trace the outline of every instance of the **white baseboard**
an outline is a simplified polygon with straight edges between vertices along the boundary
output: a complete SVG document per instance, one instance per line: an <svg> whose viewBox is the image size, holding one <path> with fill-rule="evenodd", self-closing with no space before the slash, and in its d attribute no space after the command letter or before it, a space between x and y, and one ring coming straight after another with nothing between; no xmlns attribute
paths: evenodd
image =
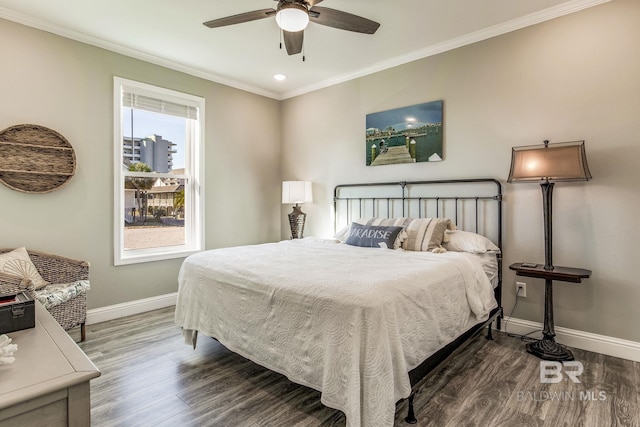
<svg viewBox="0 0 640 427"><path fill-rule="evenodd" d="M89 310L87 312L87 324L89 325L128 316L171 306L176 304L177 292L175 293L167 294L133 301Z"/></svg>
<svg viewBox="0 0 640 427"><path fill-rule="evenodd" d="M560 327L555 327L556 341L567 346L621 358L638 362L640 362L640 342L631 341L617 338ZM539 323L515 318L509 318L505 317L502 322L501 326L503 331L505 330L505 321L507 326L507 332L522 335L543 329L543 325Z"/></svg>

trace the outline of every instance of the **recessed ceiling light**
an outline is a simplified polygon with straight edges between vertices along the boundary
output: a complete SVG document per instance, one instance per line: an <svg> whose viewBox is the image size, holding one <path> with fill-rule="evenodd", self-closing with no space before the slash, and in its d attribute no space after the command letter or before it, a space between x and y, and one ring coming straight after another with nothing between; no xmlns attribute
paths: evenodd
<svg viewBox="0 0 640 427"><path fill-rule="evenodd" d="M282 81L286 79L287 77L283 74L276 74L272 77L275 77L273 78L279 81Z"/></svg>

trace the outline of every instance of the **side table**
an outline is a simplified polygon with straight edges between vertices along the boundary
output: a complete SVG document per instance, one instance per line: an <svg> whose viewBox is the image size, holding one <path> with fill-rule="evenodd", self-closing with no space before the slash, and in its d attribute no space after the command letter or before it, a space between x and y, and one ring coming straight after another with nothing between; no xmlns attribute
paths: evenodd
<svg viewBox="0 0 640 427"><path fill-rule="evenodd" d="M558 344L553 337L555 337L553 311L553 289L552 284L553 280L576 283L581 283L582 279L589 278L591 274L591 270L570 267L554 266L552 270L545 270L543 264L536 264L533 266L527 263L514 263L509 266L510 269L515 271L517 276L540 278L545 280L545 303L543 336L542 340L527 344L526 348L528 352L544 360L561 361L567 361L574 360L574 356L570 350Z"/></svg>

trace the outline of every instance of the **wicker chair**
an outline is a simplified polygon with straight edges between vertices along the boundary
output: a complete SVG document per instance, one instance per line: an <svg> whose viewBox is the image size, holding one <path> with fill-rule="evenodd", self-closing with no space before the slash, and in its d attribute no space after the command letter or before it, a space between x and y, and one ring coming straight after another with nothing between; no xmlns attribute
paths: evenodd
<svg viewBox="0 0 640 427"><path fill-rule="evenodd" d="M29 257L44 280L53 284L70 283L81 280L89 280L89 263L46 253L28 250ZM49 309L50 313L66 331L78 326L81 326L81 341L86 340L86 293L80 293L75 297L65 302ZM11 281L5 275L0 280L0 293L13 292L23 290L29 292L35 299L35 292L32 286L26 289L22 287L20 279ZM9 252L14 249L0 249L0 254Z"/></svg>

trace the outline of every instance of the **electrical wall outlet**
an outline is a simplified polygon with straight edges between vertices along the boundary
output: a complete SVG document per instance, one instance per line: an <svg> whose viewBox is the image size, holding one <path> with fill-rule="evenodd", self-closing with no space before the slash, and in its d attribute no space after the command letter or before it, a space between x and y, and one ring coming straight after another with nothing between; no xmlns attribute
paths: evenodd
<svg viewBox="0 0 640 427"><path fill-rule="evenodd" d="M526 298L526 283L524 282L517 282L515 283L516 289L516 296Z"/></svg>

